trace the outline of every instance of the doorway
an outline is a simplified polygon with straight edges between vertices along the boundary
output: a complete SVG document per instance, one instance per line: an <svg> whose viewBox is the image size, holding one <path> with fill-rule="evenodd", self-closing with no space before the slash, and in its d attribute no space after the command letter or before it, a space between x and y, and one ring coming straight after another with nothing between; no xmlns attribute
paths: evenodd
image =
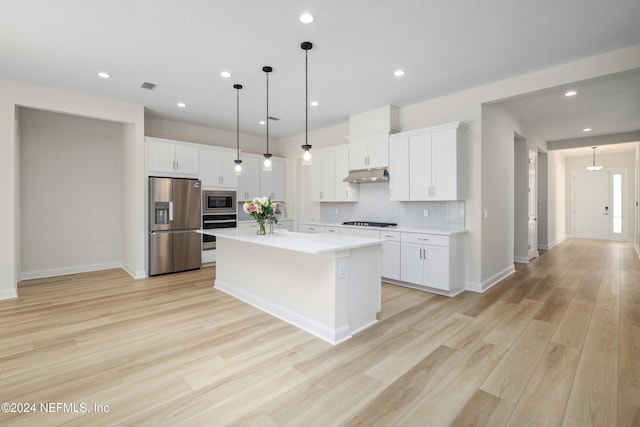
<svg viewBox="0 0 640 427"><path fill-rule="evenodd" d="M627 240L627 232L625 211L627 211L627 177L626 168L616 168L596 171L589 171L573 170L572 175L572 197L573 201L572 224L573 237L606 240Z"/></svg>
<svg viewBox="0 0 640 427"><path fill-rule="evenodd" d="M529 149L526 138L514 133L514 262L527 263L538 256L538 152Z"/></svg>

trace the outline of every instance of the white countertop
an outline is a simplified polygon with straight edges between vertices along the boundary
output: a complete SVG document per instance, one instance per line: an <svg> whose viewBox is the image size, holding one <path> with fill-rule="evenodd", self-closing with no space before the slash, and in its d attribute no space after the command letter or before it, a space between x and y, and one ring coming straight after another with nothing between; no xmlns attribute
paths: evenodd
<svg viewBox="0 0 640 427"><path fill-rule="evenodd" d="M373 245L382 244L385 240L355 236L305 233L291 232L284 230L277 230L274 234L258 235L252 231L239 231L236 229L219 229L215 230L198 230L201 234L213 235L219 238L227 238L254 244L312 254L323 254Z"/></svg>
<svg viewBox="0 0 640 427"><path fill-rule="evenodd" d="M379 227L365 226L345 225L341 223L329 222L301 222L301 224L305 224L322 226L361 229L366 229L382 231L396 231L401 232L424 233L441 235L445 235L447 236L467 233L467 230L462 230L442 228L413 227L403 226Z"/></svg>

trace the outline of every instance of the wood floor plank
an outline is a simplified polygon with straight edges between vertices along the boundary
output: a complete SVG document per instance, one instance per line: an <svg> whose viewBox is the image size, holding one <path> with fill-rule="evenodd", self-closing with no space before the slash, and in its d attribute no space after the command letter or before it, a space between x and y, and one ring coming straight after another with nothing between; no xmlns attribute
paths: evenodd
<svg viewBox="0 0 640 427"><path fill-rule="evenodd" d="M451 424L452 427L465 427L469 426L484 427L496 427L505 426L515 406L515 403L504 400L483 391L479 389L469 402L464 407Z"/></svg>
<svg viewBox="0 0 640 427"><path fill-rule="evenodd" d="M566 345L581 350L582 348L594 305L592 302L578 299L573 299L570 303L552 338L553 342Z"/></svg>
<svg viewBox="0 0 640 427"><path fill-rule="evenodd" d="M507 352L500 362L479 388L502 399L514 402L518 402L528 382L545 350L554 330L554 325L546 322L533 320Z"/></svg>
<svg viewBox="0 0 640 427"><path fill-rule="evenodd" d="M555 343L550 343L542 356L521 397L508 423L509 426L517 427L524 426L556 426L562 423L567 400L569 395L580 355L580 351L570 347Z"/></svg>
<svg viewBox="0 0 640 427"><path fill-rule="evenodd" d="M566 415L581 422L595 426L604 425L616 425L617 421L618 365L619 333L619 274L605 274L602 280L599 293L597 297L574 382L566 410Z"/></svg>
<svg viewBox="0 0 640 427"><path fill-rule="evenodd" d="M383 283L380 322L335 347L213 288L214 268L135 280L121 269L116 269L21 282L17 299L0 301L0 400L8 402L85 402L110 406L109 413L0 413L0 426L66 425L71 426L163 426L167 425L250 426L347 425L376 426L501 425L640 426L640 260L632 243L568 239L526 264L516 264L516 271L484 293L464 292L452 298Z"/></svg>

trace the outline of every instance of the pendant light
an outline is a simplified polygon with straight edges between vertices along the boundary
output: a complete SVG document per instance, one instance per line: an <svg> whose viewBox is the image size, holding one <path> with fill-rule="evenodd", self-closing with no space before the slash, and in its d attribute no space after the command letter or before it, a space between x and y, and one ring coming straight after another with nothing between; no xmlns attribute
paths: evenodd
<svg viewBox="0 0 640 427"><path fill-rule="evenodd" d="M262 69L266 76L266 133L267 151L264 155L263 167L263 171L268 172L272 171L272 163L271 158L272 156L269 152L269 89L269 73L273 71L273 68L269 66L264 66Z"/></svg>
<svg viewBox="0 0 640 427"><path fill-rule="evenodd" d="M312 161L312 158L310 150L312 146L308 144L308 56L308 52L313 46L311 42L302 42L301 47L305 52L305 144L300 147L304 150L302 165L311 165Z"/></svg>
<svg viewBox="0 0 640 427"><path fill-rule="evenodd" d="M237 92L237 157L234 161L235 165L234 169L237 175L241 175L242 171L242 167L241 165L242 161L239 157L239 92L244 86L237 84L232 85Z"/></svg>
<svg viewBox="0 0 640 427"><path fill-rule="evenodd" d="M592 147L593 153L593 161L592 165L587 166L586 169L590 171L597 171L602 169L604 167L601 165L596 165L595 158L595 151L597 147L593 146L595 147Z"/></svg>

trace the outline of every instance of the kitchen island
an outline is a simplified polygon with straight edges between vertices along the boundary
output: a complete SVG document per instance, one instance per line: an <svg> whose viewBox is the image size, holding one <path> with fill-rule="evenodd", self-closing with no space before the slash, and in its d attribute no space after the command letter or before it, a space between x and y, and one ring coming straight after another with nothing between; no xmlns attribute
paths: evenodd
<svg viewBox="0 0 640 427"><path fill-rule="evenodd" d="M202 233L216 235L216 275L214 287L335 345L377 322L376 314L381 310L380 252L382 240L362 237L289 232L282 230L274 234L261 235L235 229L201 230Z"/></svg>

